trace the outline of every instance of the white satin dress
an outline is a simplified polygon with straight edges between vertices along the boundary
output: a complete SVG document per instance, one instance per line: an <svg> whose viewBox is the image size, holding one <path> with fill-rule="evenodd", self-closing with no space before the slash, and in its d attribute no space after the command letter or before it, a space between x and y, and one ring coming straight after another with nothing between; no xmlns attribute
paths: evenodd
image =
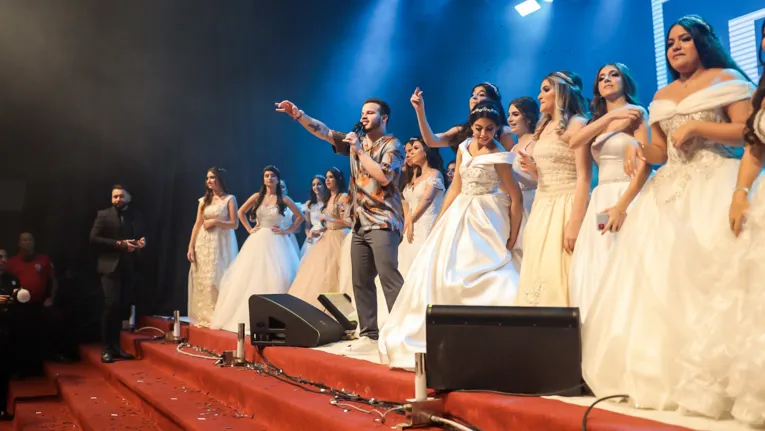
<svg viewBox="0 0 765 431"><path fill-rule="evenodd" d="M595 296L611 250L617 238L617 233L604 233L597 229L597 215L617 203L629 186L631 179L624 171L624 155L627 147L634 144L635 140L631 135L620 132L608 132L597 137L591 145L591 152L599 170L598 184L592 192L588 206L572 257L569 280L569 298L571 307L579 307L581 322L585 322L589 306Z"/></svg>
<svg viewBox="0 0 765 431"><path fill-rule="evenodd" d="M709 294L709 284L699 283L697 276L712 262L721 259L718 248L720 235L728 229L728 211L738 172L740 152L702 137L694 137L677 149L671 139L672 132L690 121L698 120L721 123L727 121L724 108L731 103L750 98L753 88L750 83L742 79L722 82L697 91L678 103L668 100L657 100L650 104L650 124L659 124L667 138L668 160L648 182L635 202L612 250L596 296L591 304L583 331L583 377L597 397L627 393L631 404L639 408L676 409L676 390L682 371L678 358L691 337L691 328Z"/></svg>
<svg viewBox="0 0 765 431"><path fill-rule="evenodd" d="M462 190L434 227L411 266L397 300L380 334L379 350L391 368L414 369L414 353L426 351L425 322L428 304L511 306L517 293L518 273L513 265L512 256L506 247L511 227L509 214L510 200L500 189L500 179L495 169L495 164L512 164L514 153L506 152L472 156L467 149L471 138L459 145L462 158L460 169Z"/></svg>

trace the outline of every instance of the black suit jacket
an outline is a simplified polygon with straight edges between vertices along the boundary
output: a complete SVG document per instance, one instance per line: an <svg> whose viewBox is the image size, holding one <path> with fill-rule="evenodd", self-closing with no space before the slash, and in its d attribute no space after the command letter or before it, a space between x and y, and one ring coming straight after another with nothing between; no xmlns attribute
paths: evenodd
<svg viewBox="0 0 765 431"><path fill-rule="evenodd" d="M98 247L98 272L102 274L109 274L114 273L122 259L130 259L132 264L133 256L127 256L128 252L117 248L117 240L137 240L145 236L143 220L140 214L130 207L123 212L124 225L116 208L112 207L98 212L90 234L90 242ZM137 250L130 254L134 255L140 252Z"/></svg>

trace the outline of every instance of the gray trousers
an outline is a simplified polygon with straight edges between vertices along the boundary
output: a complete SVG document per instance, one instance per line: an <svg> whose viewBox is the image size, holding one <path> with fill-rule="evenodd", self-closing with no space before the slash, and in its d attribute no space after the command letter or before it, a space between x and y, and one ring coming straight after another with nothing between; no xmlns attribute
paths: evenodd
<svg viewBox="0 0 765 431"><path fill-rule="evenodd" d="M368 232L354 229L352 235L351 253L352 265L352 280L358 318L360 326L360 336L378 340L379 332L377 320L377 299L375 282L375 276L379 275L388 310L392 309L404 281L398 270L398 248L401 238L399 232L384 230L372 230Z"/></svg>

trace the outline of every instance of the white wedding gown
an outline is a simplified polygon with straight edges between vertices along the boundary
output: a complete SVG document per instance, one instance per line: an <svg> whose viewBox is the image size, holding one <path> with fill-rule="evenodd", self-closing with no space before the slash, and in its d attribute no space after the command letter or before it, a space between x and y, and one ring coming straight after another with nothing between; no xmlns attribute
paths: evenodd
<svg viewBox="0 0 765 431"><path fill-rule="evenodd" d="M650 107L650 124L658 123L667 137L668 161L648 182L634 204L613 248L583 328L583 376L597 397L619 394L629 394L631 404L639 408L674 409L673 393L679 381L681 370L677 360L707 294L705 286L696 283L695 272L703 270L704 263L689 261L688 254L701 254L719 260L716 239L722 230L728 229L727 214L739 167L736 151L701 137L694 137L677 149L670 137L672 132L690 121L696 120L723 123L726 119L724 109L728 104L751 97L752 85L743 79L723 82L700 90L688 96L679 103L667 100L655 100Z"/></svg>
<svg viewBox="0 0 765 431"><path fill-rule="evenodd" d="M731 414L739 421L755 427L765 427L765 188L760 177L752 194L751 205L741 234L737 239L727 231L721 238L719 256L725 256L698 275L711 286L711 294L693 329L693 337L681 354L682 378L674 397L684 410L716 419ZM760 114L760 121L754 126L765 137L765 114Z"/></svg>
<svg viewBox="0 0 765 431"><path fill-rule="evenodd" d="M322 229L322 225L320 219L324 205L320 201L310 206L304 205L304 209L310 208L309 210L304 212L309 214L311 225L308 229L312 232ZM309 251L319 238L314 238L311 242L307 237L300 250L300 259L303 260ZM306 219L307 224L308 219Z"/></svg>
<svg viewBox="0 0 765 431"><path fill-rule="evenodd" d="M280 215L278 205L262 205L256 210L257 224L260 229L249 235L236 258L225 273L221 282L221 286L211 325L211 329L221 329L233 332L237 331L238 323L245 323L248 334L250 325L249 312L249 297L256 294L286 293L293 281L299 265L298 249L293 236L276 234L271 231L272 226L284 226L285 216Z"/></svg>
<svg viewBox="0 0 765 431"><path fill-rule="evenodd" d="M506 152L472 156L467 149L471 139L458 146L462 156L461 168L462 190L434 227L413 262L397 300L380 334L379 348L383 357L387 356L391 368L414 369L414 353L426 351L425 322L428 305L471 305L512 306L517 291L518 273L513 264L512 254L505 247L510 234L509 197L499 189L500 181L494 164L512 164L514 153Z"/></svg>
<svg viewBox="0 0 765 431"><path fill-rule="evenodd" d="M613 206L617 203L629 186L631 178L624 172L624 159L625 149L634 143L634 138L628 134L620 132L608 132L597 137L591 145L591 152L599 170L598 184L592 192L585 216L577 240L571 263L569 282L569 298L571 307L579 307L581 323L585 322L589 306L596 294L600 279L606 267L607 261L617 237L616 233L603 233L597 229L597 214Z"/></svg>

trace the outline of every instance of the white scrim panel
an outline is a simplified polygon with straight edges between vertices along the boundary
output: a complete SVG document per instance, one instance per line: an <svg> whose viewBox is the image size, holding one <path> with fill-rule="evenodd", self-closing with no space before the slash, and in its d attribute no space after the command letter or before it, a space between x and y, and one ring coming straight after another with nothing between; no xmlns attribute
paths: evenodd
<svg viewBox="0 0 765 431"><path fill-rule="evenodd" d="M663 12L663 3L670 0L651 0L652 16L656 70L657 88L659 89L667 85L668 81L667 74L667 69L665 55L665 26Z"/></svg>
<svg viewBox="0 0 765 431"><path fill-rule="evenodd" d="M758 61L757 57L759 42L757 38L755 21L761 18L765 17L765 8L753 12L730 20L728 24L729 30L730 52L733 59L754 82L757 82L759 78Z"/></svg>

